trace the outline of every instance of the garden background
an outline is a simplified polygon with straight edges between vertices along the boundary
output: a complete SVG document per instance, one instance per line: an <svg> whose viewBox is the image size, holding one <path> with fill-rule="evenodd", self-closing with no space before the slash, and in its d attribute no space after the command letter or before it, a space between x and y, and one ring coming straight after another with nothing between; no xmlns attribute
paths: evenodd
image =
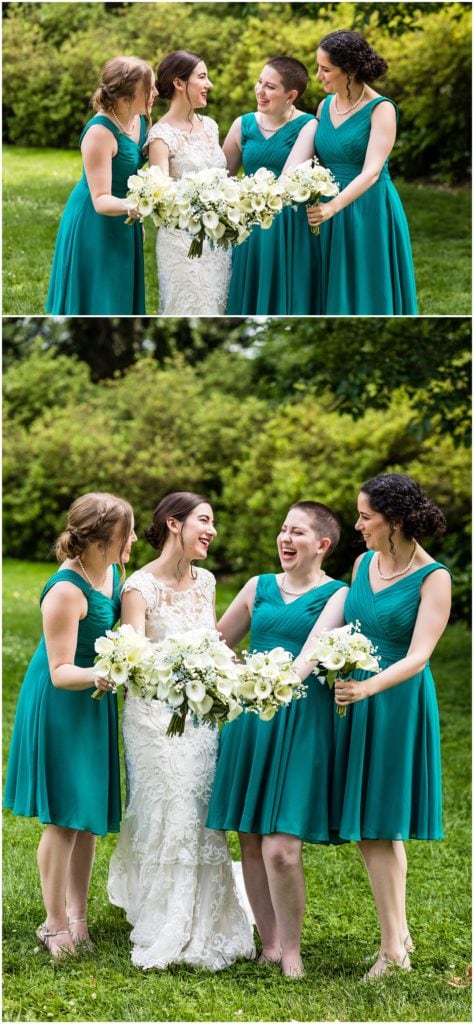
<svg viewBox="0 0 474 1024"><path fill-rule="evenodd" d="M266 59L284 52L299 57L310 70L310 83L299 105L313 113L324 92L315 79L315 52L319 39L330 30L343 27L359 29L388 62L388 75L377 85L400 106L399 137L389 163L407 213L412 239L421 314L470 314L471 304L469 264L470 232L470 197L467 183L470 165L471 33L471 4L462 3L200 3L76 3L22 3L3 3L4 165L4 315L43 313L57 226L67 198L82 170L77 138L90 113L90 98L97 84L99 69L107 58L123 52L137 54L156 66L165 54L181 46L204 54L214 85L207 112L218 121L222 141L234 117L255 107L254 84ZM145 245L147 312L153 314L158 307L154 246L155 230L149 225ZM154 121L165 112L166 104L158 102L152 112Z"/></svg>
<svg viewBox="0 0 474 1024"><path fill-rule="evenodd" d="M469 480L470 322L462 319L185 320L16 318L4 321L4 510L5 524L4 751L7 755L18 689L42 627L37 599L44 581L54 570L50 549L72 498L91 488L104 488L124 494L134 505L139 536L128 571L150 557L142 535L155 504L167 490L192 488L210 495L219 532L206 564L217 573L219 614L249 574L277 569L275 538L287 506L298 497L315 498L333 505L343 520L343 541L328 564L328 572L348 578L353 557L363 548L353 529L359 484L375 473L394 470L411 473L446 511L449 532L429 546L433 554L452 569L455 595L452 620L431 661L439 694L443 750L446 839L439 843L409 843L408 917L416 942L413 973L362 986L358 980L377 944L376 918L364 870L353 844L333 849L306 844L304 856L309 896L302 940L307 977L297 985L252 964L241 963L217 976L181 967L142 974L129 964L129 928L122 913L108 904L104 890L114 836L100 842L92 883L90 917L97 954L57 966L34 943L34 927L41 921L42 905L34 855L41 826L6 813L4 832L4 1015L11 1021L243 1021L462 1021L471 1019L469 976L471 928L470 905L469 630ZM237 837L230 835L232 852L238 858Z"/></svg>

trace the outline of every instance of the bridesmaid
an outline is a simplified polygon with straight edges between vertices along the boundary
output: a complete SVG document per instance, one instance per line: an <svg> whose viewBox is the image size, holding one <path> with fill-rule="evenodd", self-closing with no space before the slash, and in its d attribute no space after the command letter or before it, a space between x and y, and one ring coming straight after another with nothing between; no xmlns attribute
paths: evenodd
<svg viewBox="0 0 474 1024"><path fill-rule="evenodd" d="M91 691L97 687L107 692L112 686L94 673L94 641L115 623L120 613L120 577L135 537L132 509L127 502L108 493L88 493L78 498L69 509L67 527L56 542L56 555L63 565L46 583L40 598L45 632L28 668L19 696L7 771L5 804L14 814L35 817L46 825L39 844L37 858L47 918L35 933L54 960L75 952L76 945L81 944L92 950L87 924L87 898L97 836L120 830L120 790L116 695L111 694L99 701L91 699Z"/></svg>
<svg viewBox="0 0 474 1024"><path fill-rule="evenodd" d="M332 170L342 191L334 198L308 210L309 225L321 225L322 313L326 315L413 315L417 313L416 291L408 225L400 199L390 177L388 159L396 138L397 107L394 102L376 92L370 85L387 71L387 65L357 32L342 30L331 33L323 38L317 51L318 77L328 95L318 108L318 125L315 139L311 124L305 127L286 165L287 170L316 154L321 163Z"/></svg>
<svg viewBox="0 0 474 1024"><path fill-rule="evenodd" d="M363 981L377 978L399 967L410 970L409 953L413 947L406 921L405 892L407 865L403 839L433 840L442 838L440 735L435 687L429 664L430 657L447 624L450 610L450 578L448 570L421 547L419 538L441 534L445 528L444 515L412 478L396 472L378 476L363 484L359 497L356 529L362 533L368 551L357 559L345 608L346 621L360 620L360 630L376 644L382 670L377 676L357 671L354 680L335 681L335 701L347 714L336 722L336 750L332 825L343 839L358 841L368 873L380 923L381 943L376 960Z"/></svg>
<svg viewBox="0 0 474 1024"><path fill-rule="evenodd" d="M320 275L319 240L307 230L306 211L302 206L296 209L286 208L275 219L270 229L254 228L249 239L233 250L233 264L227 308L227 313L232 315L265 314L303 315L321 312L318 291ZM289 57L276 57L267 62L256 85L257 112L245 114L234 121L223 146L230 174L235 175L242 164L246 174L251 175L263 166L279 176L287 158L303 127L308 124L311 137L314 136L315 117L298 109L294 105L303 93L308 81L307 69L299 60Z"/></svg>
<svg viewBox="0 0 474 1024"><path fill-rule="evenodd" d="M224 727L207 823L209 828L239 831L244 879L263 947L259 964L281 963L282 974L297 979L305 974L299 948L305 901L305 887L301 855L303 841L322 843L330 842L329 819L330 764L332 759L333 699L327 687L322 687L313 677L308 682L308 696L279 711L271 722L262 722L254 715L243 715ZM340 528L333 511L318 502L302 501L291 506L276 542L283 572L250 578L217 625L226 642L234 648L251 626L250 650L264 650L281 645L296 656L316 619L318 630L342 624L346 586L323 571L322 560L333 550L339 540Z"/></svg>
<svg viewBox="0 0 474 1024"><path fill-rule="evenodd" d="M52 314L83 315L128 315L145 313L143 230L136 213L127 209L127 181L146 161L142 151L150 121L150 113L156 94L154 73L149 65L135 57L117 57L107 62L102 70L100 83L92 99L94 115L86 124L80 137L84 174L68 199L58 232L45 311ZM137 222L131 225L126 223L127 215Z"/></svg>

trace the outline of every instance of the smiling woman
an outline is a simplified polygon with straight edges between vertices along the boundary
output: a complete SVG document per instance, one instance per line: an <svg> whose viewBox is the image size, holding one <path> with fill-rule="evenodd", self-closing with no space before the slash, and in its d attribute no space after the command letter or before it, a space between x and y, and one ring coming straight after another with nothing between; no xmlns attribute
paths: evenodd
<svg viewBox="0 0 474 1024"><path fill-rule="evenodd" d="M167 55L160 64L157 73L157 82L160 99L170 100L169 110L151 129L147 141L150 166L157 165L166 174L177 180L186 174L210 168L226 168L226 159L219 145L218 126L214 120L195 111L206 107L208 93L212 86L204 60L196 53L180 50ZM158 232L156 248L160 299L159 313L176 315L187 314L219 315L225 312L231 261L230 252L222 247L211 249L209 241L205 240L202 256L196 260L188 258L190 238L186 232L161 226Z"/></svg>
<svg viewBox="0 0 474 1024"><path fill-rule="evenodd" d="M250 925L237 896L225 835L206 831L204 824L217 754L218 730L186 719L184 733L177 739L166 735L173 711L160 701L147 702L128 693L123 718L124 743L130 795L122 828L110 865L108 892L111 902L123 908L132 926L132 964L145 969L160 968L179 962L216 971L223 969L240 957L253 957L254 949ZM122 623L129 623L156 643L171 635L181 635L197 627L215 629L214 595L216 582L210 571L192 566L195 559L204 559L216 534L211 507L204 497L190 492L178 492L165 496L154 511L153 522L144 536L161 554L128 579L122 591Z"/></svg>

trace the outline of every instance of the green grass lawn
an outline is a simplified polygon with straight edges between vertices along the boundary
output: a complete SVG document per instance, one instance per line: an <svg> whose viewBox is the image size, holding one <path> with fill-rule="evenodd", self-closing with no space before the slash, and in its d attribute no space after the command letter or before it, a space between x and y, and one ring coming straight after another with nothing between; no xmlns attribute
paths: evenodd
<svg viewBox="0 0 474 1024"><path fill-rule="evenodd" d="M59 222L67 197L81 174L81 155L70 151L5 147L4 151L3 234L4 275L3 280L3 315L43 314L55 239ZM420 313L426 315L461 315L471 313L470 250L470 193L467 188L449 189L422 184L410 184L396 181L407 214L412 238ZM151 223L146 227L145 264L147 313L154 316L157 311L157 288L154 246L155 230Z"/></svg>
<svg viewBox="0 0 474 1024"><path fill-rule="evenodd" d="M432 660L438 685L443 741L446 839L442 842L409 844L408 918L416 944L411 975L400 974L371 985L361 985L358 979L366 967L363 959L376 949L378 936L374 910L364 870L353 843L338 849L306 845L304 855L308 896L302 947L308 976L298 984L250 963L239 963L218 976L180 966L167 971L140 973L129 962L129 928L122 912L108 904L106 893L107 864L115 842L114 836L99 841L91 888L90 920L97 953L56 966L35 940L34 929L44 917L34 854L41 830L36 821L17 818L5 811L3 855L4 929L4 1019L11 1021L459 1021L471 1020L470 990L455 981L465 978L470 956L470 854L469 685L468 630L461 624L450 625ZM47 565L7 560L4 569L4 754L6 758L19 685L40 633L39 591L53 568ZM221 612L234 593L230 583L218 591L218 607ZM234 857L239 852L235 835L230 837Z"/></svg>

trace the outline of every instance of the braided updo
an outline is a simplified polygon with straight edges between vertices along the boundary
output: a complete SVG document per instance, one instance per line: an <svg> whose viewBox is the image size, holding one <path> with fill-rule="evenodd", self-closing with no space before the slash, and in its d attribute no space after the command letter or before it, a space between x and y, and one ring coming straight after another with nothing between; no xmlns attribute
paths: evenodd
<svg viewBox="0 0 474 1024"><path fill-rule="evenodd" d="M387 62L374 51L360 33L350 30L339 30L328 34L321 39L319 47L327 53L333 65L345 72L354 76L357 81L369 84L379 78L387 72L388 68Z"/></svg>
<svg viewBox="0 0 474 1024"><path fill-rule="evenodd" d="M121 524L120 536L122 553L133 529L133 510L128 502L107 492L90 492L79 497L73 502L68 511L66 528L57 539L54 550L58 561L62 562L67 558L72 559L82 555L90 543L102 542L106 546L110 544L117 523Z"/></svg>
<svg viewBox="0 0 474 1024"><path fill-rule="evenodd" d="M100 81L91 101L95 114L99 109L110 111L114 109L118 100L123 99L131 102L135 96L137 85L142 81L144 85L146 100L148 105L151 96L153 79L153 70L146 62L136 57L118 56L108 61L102 68Z"/></svg>
<svg viewBox="0 0 474 1024"><path fill-rule="evenodd" d="M437 536L446 531L446 522L443 512L425 493L419 484L410 477L399 473L379 474L362 485L361 490L369 499L373 510L383 515L391 525L400 524L406 539L419 540L424 537Z"/></svg>

